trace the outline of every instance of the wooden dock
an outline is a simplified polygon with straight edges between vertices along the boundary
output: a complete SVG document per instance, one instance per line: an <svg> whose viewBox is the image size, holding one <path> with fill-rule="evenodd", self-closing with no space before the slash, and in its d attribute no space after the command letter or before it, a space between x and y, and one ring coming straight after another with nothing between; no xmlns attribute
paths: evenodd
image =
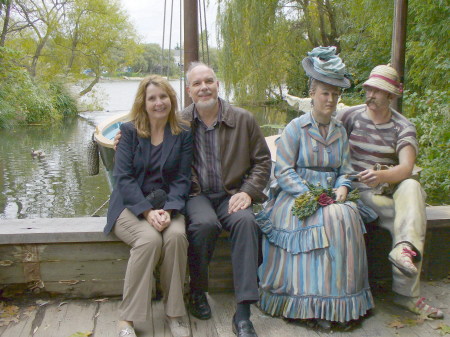
<svg viewBox="0 0 450 337"><path fill-rule="evenodd" d="M112 235L105 237L102 232L105 218L85 218L0 220L0 337L51 337L116 336L117 307L120 301L129 248ZM337 329L327 332L316 330L299 321L289 322L263 314L256 306L252 306L252 320L259 337L310 336L365 336L369 337L386 336L439 336L450 329L450 281L449 277L450 227L450 206L427 207L428 226L422 275L422 295L430 300L432 304L443 310L446 316L444 320L424 320L392 305L390 286L386 281L391 275L387 254L390 248L389 235L383 231L368 233L369 274L377 307L364 319L348 332ZM209 299L213 312L213 319L202 321L189 316L193 337L234 336L231 330L231 319L234 312L234 298L232 294L232 276L227 235L222 235L219 239L210 269L210 290ZM164 323L163 304L155 300L152 304L152 319L147 322L138 322L137 327L138 337L157 336L170 337L170 332Z"/></svg>
<svg viewBox="0 0 450 337"><path fill-rule="evenodd" d="M24 297L9 301L3 302L0 321L0 337L80 337L85 336L100 337L117 337L116 329L118 298L82 299L67 299L63 297L49 298ZM259 337L315 336L399 337L397 336L416 337L441 336L450 325L450 282L447 280L434 282L422 282L422 294L445 312L445 320L424 320L404 310L398 308L392 304L389 284L383 283L375 285L373 291L375 295L376 307L363 319L348 331L336 328L326 332L307 327L305 323L287 321L265 315L256 307L252 306L252 320ZM193 337L229 337L234 336L231 330L231 319L234 312L234 299L232 294L215 293L208 296L214 316L205 322L189 316ZM138 337L171 337L170 332L164 322L163 306L161 301L153 301L152 306L152 320L145 322L138 322L136 329Z"/></svg>

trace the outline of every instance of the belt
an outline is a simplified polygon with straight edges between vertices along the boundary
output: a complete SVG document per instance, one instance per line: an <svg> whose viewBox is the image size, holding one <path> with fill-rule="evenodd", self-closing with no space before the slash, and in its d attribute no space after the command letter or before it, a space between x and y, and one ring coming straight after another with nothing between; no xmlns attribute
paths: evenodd
<svg viewBox="0 0 450 337"><path fill-rule="evenodd" d="M305 169L306 169L322 172L335 172L335 169L326 167L305 167Z"/></svg>

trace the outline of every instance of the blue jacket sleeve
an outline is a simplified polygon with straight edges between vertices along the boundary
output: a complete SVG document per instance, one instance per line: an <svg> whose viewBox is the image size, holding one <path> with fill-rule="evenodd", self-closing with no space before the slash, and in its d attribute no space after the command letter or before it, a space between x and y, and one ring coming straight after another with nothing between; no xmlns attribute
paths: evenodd
<svg viewBox="0 0 450 337"><path fill-rule="evenodd" d="M119 192L123 200L124 206L137 216L141 214L152 207L151 203L146 199L137 180L139 174L135 165L135 158L138 145L137 133L134 127L131 123L126 123L121 125L120 129L122 135L115 154L115 163L113 172L113 176L115 180L115 187Z"/></svg>

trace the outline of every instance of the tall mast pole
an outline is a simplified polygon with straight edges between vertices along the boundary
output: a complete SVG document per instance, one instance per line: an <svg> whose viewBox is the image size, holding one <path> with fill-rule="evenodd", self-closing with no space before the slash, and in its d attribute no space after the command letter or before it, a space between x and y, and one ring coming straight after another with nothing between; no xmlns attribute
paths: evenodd
<svg viewBox="0 0 450 337"><path fill-rule="evenodd" d="M184 68L185 74L191 62L198 61L199 57L198 26L198 0L184 0ZM192 101L185 90L185 98L184 102L185 106L191 105Z"/></svg>
<svg viewBox="0 0 450 337"><path fill-rule="evenodd" d="M393 31L392 41L391 56L392 67L396 69L399 74L400 82L404 83L405 54L406 44L406 36L407 14L408 0L395 0ZM392 106L396 111L402 112L402 99L403 98L399 97L392 102Z"/></svg>

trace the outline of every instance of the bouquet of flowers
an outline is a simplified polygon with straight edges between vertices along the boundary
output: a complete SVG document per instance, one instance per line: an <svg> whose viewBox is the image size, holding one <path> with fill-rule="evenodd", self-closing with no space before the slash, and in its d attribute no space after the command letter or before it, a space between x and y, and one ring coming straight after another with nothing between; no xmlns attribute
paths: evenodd
<svg viewBox="0 0 450 337"><path fill-rule="evenodd" d="M320 184L314 185L304 180L301 182L309 188L309 190L298 197L295 201L294 207L292 209L293 215L297 216L301 220L302 220L314 214L320 206L321 207L326 206L337 202L335 199L335 192L331 186L332 178L328 177L327 179L328 185L327 189ZM354 189L347 196L346 201L355 201L359 199L359 194L358 189Z"/></svg>

